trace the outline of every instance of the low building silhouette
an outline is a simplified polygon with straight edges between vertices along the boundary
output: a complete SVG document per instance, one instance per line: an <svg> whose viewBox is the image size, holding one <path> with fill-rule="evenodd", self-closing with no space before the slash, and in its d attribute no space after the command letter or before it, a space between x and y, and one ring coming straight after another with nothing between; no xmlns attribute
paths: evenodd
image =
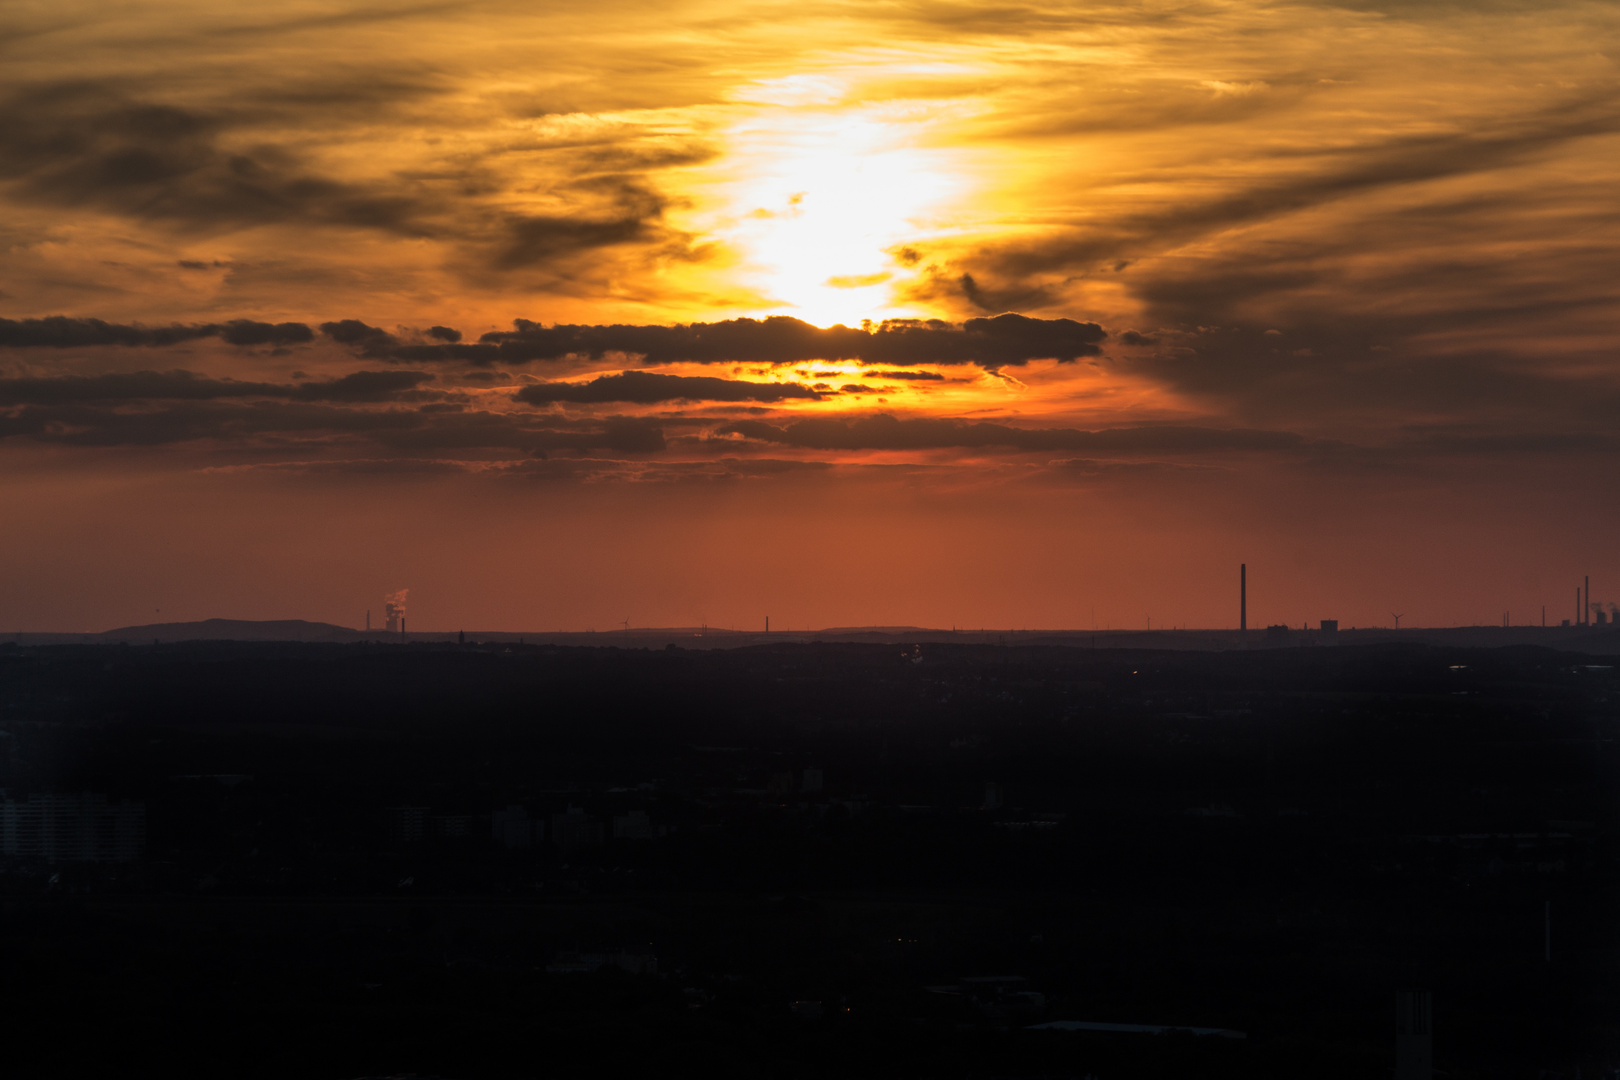
<svg viewBox="0 0 1620 1080"><path fill-rule="evenodd" d="M1433 1074L1432 1061L1432 1018L1431 995L1428 990L1406 990L1397 993L1396 1012L1396 1065L1393 1080L1431 1080Z"/></svg>
<svg viewBox="0 0 1620 1080"><path fill-rule="evenodd" d="M629 839L638 840L655 839L664 834L664 830L654 824L645 811L635 810L613 817L613 835L615 839Z"/></svg>
<svg viewBox="0 0 1620 1080"><path fill-rule="evenodd" d="M544 834L544 823L537 820L531 820L525 807L513 803L506 810L492 812L492 838L497 845L509 849L527 848L541 840Z"/></svg>
<svg viewBox="0 0 1620 1080"><path fill-rule="evenodd" d="M656 975L658 971L658 961L655 955L620 950L616 952L561 952L546 967L546 972L556 974L589 974L612 966L633 975Z"/></svg>
<svg viewBox="0 0 1620 1080"><path fill-rule="evenodd" d="M589 847L597 847L603 843L605 830L602 822L591 819L582 809L570 805L566 812L551 815L551 837L554 845L564 852Z"/></svg>
<svg viewBox="0 0 1620 1080"><path fill-rule="evenodd" d="M1001 1018L1037 1014L1045 1009L1046 1001L1044 994L1034 990L1027 978L1022 976L992 976L964 977L959 980L960 992L971 1007L986 1016Z"/></svg>
<svg viewBox="0 0 1620 1080"><path fill-rule="evenodd" d="M394 844L410 844L420 842L426 834L430 808L415 806L397 806L386 808L387 829L389 838Z"/></svg>
<svg viewBox="0 0 1620 1080"><path fill-rule="evenodd" d="M35 794L22 801L6 797L0 804L0 852L7 856L53 862L126 862L138 859L144 849L146 829L145 804L138 802L113 802L101 793Z"/></svg>
<svg viewBox="0 0 1620 1080"><path fill-rule="evenodd" d="M473 834L474 816L467 814L453 814L449 815L433 815L428 819L427 831L430 836L452 838L463 838Z"/></svg>

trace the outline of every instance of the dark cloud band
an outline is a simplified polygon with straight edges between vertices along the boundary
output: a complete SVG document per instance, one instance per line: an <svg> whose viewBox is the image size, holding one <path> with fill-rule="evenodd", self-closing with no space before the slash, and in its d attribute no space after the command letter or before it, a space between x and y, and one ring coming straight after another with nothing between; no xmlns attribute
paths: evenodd
<svg viewBox="0 0 1620 1080"><path fill-rule="evenodd" d="M753 382L706 377L685 377L633 371L598 378L585 383L540 383L524 387L515 394L516 400L529 404L617 402L647 404L684 400L693 401L737 402L747 401L774 402L790 399L822 400L822 394L798 384Z"/></svg>
<svg viewBox="0 0 1620 1080"><path fill-rule="evenodd" d="M405 361L450 360L510 364L557 360L572 356L600 358L610 354L637 355L648 365L680 363L795 363L819 360L849 360L906 367L922 364L959 365L972 364L987 368L1023 365L1042 358L1066 362L1097 355L1107 334L1098 324L1006 314L971 320L959 325L938 321L891 320L871 327L820 327L785 316L682 325L544 325L517 319L514 331L485 333L476 345L449 344L395 347L391 355ZM353 343L375 350L375 337L361 337L358 330L339 331L356 334Z"/></svg>
<svg viewBox="0 0 1620 1080"><path fill-rule="evenodd" d="M1302 449L1309 443L1302 435L1283 431L1165 426L1133 427L1092 431L1068 428L1028 429L993 423L970 423L952 419L900 419L887 413L852 420L804 419L781 428L761 421L740 421L723 426L718 432L765 442L819 450L916 450L958 448L1006 448L1035 451L1152 452L1268 451Z"/></svg>
<svg viewBox="0 0 1620 1080"><path fill-rule="evenodd" d="M268 440L284 447L292 442L313 449L347 439L361 438L403 454L504 450L535 454L557 451L608 450L627 453L654 453L666 448L662 425L654 421L622 416L573 423L490 412L439 412L408 408L364 409L326 401L184 401L133 411L106 404L71 403L27 406L0 414L0 439L23 438L42 443L82 447L136 447L207 441L224 448L246 448Z"/></svg>
<svg viewBox="0 0 1620 1080"><path fill-rule="evenodd" d="M388 402L434 378L430 373L392 370L355 372L337 379L287 385L208 378L188 371L115 373L98 375L0 379L0 406L37 405L42 406L97 402L184 401L255 398L353 403Z"/></svg>
<svg viewBox="0 0 1620 1080"><path fill-rule="evenodd" d="M63 348L115 345L120 346L166 346L204 338L218 337L235 346L304 344L314 339L314 333L308 325L292 322L275 324L240 319L221 324L173 324L155 327L133 324L108 323L100 319L52 316L18 320L0 319L0 346Z"/></svg>
<svg viewBox="0 0 1620 1080"><path fill-rule="evenodd" d="M364 355L407 362L444 361L517 364L576 356L600 358L610 354L640 355L646 364L743 362L781 364L823 360L855 360L904 368L924 364L1006 367L1046 358L1065 363L1099 354L1106 332L1097 324L1005 314L957 325L940 321L891 320L871 327L818 327L787 316L677 325L551 326L517 319L514 331L485 333L477 344L460 344L458 331L437 325L425 334L441 344L413 344L355 318L320 323L321 334ZM172 324L163 328L109 323L99 319L55 316L42 319L0 320L0 346L61 348L98 345L163 346L214 336L239 346L300 344L314 340L314 330L304 323L268 323L242 319L220 324ZM889 378L935 380L932 373L888 372ZM768 398L713 397L709 400L777 400L798 394ZM599 399L604 400L673 400L669 397Z"/></svg>

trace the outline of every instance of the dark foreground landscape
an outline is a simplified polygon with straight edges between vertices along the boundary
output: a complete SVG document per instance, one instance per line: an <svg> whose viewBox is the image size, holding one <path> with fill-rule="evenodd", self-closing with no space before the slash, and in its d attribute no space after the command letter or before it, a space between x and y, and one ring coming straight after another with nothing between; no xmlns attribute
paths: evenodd
<svg viewBox="0 0 1620 1080"><path fill-rule="evenodd" d="M1595 1079L1620 1070L1619 679L1607 659L1534 647L1467 649L1405 643L1204 653L995 645L789 643L702 650L458 644L208 644L0 646L0 784L6 792L0 903L0 995L11 1074L197 1077L496 1077L1387 1078L1395 1073L1397 992L1431 993L1435 1076Z"/></svg>

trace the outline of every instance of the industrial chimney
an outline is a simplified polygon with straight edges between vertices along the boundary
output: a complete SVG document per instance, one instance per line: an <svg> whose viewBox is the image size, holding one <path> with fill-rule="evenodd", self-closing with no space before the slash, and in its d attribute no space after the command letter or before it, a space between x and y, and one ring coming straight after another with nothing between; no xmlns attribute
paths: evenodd
<svg viewBox="0 0 1620 1080"><path fill-rule="evenodd" d="M1246 563L1240 565L1240 635L1243 644L1247 645L1246 626Z"/></svg>

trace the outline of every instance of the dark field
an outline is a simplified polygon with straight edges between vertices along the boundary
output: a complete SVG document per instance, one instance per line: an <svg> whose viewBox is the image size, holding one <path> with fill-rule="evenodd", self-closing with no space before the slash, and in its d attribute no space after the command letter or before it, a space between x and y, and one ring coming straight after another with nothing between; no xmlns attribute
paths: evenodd
<svg viewBox="0 0 1620 1080"><path fill-rule="evenodd" d="M340 1077L413 1073L449 1077L1388 1078L1395 1063L1395 991L1433 991L1435 1072L1455 1078L1596 1078L1620 1067L1616 814L1620 681L1605 661L1538 648L1466 649L1397 645L1191 653L997 646L784 644L721 650L196 643L154 646L0 647L0 781L9 797L90 792L145 805L145 841L138 860L68 861L15 852L0 875L0 1008L13 1075ZM1034 1030L1062 1020L1225 1030L1229 1035ZM961 983L980 976L1022 976L1018 985Z"/></svg>

